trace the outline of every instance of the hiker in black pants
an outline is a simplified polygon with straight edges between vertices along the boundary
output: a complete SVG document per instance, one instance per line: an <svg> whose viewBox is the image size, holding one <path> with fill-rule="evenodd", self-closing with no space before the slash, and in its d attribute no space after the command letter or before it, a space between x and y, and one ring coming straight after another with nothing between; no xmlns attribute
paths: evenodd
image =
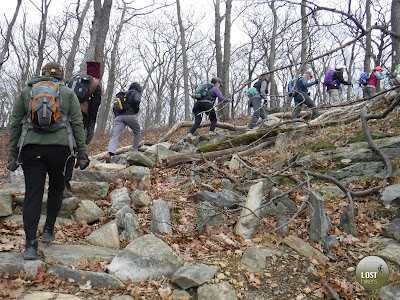
<svg viewBox="0 0 400 300"><path fill-rule="evenodd" d="M217 119L214 107L215 100L218 99L223 102L231 102L230 98L224 98L220 89L222 85L222 79L216 77L211 80L212 87L207 91L207 96L199 98L195 103L192 111L195 117L195 122L188 133L188 137L192 139L194 138L194 134L197 129L200 125L202 120L203 114L208 115L211 122L209 133L211 135L213 135L217 123Z"/></svg>
<svg viewBox="0 0 400 300"><path fill-rule="evenodd" d="M298 79L296 87L294 94L295 94L294 100L295 104L295 107L292 113L291 120L297 119L298 116L301 110L302 104L304 104L311 109L312 113L312 120L317 118L319 114L315 104L311 98L308 93L308 87L318 84L318 80L311 82L308 81L313 77L311 71L306 71L303 76Z"/></svg>
<svg viewBox="0 0 400 300"><path fill-rule="evenodd" d="M23 170L25 182L25 196L23 206L23 217L26 240L24 259L31 260L36 259L38 246L37 237L37 230L41 212L42 201L45 187L46 174L48 174L49 180L47 203L47 214L41 242L48 243L55 240L54 225L62 204L64 185L64 173L66 164L74 155L77 148L77 165L82 169L86 168L89 162L86 152L85 135L79 101L73 91L61 83L64 75L64 68L59 63L48 63L42 69L42 75L32 79L15 100L12 113L12 121L10 131L10 148L7 169L14 172L20 164ZM49 114L49 107L44 108L49 99L58 99L62 97L62 101L55 101L57 109ZM37 120L42 121L47 116L42 112L47 112L53 121L51 125L44 125ZM39 86L47 86L48 90L40 90ZM34 91L46 91L36 95ZM35 107L31 100L35 99Z"/></svg>

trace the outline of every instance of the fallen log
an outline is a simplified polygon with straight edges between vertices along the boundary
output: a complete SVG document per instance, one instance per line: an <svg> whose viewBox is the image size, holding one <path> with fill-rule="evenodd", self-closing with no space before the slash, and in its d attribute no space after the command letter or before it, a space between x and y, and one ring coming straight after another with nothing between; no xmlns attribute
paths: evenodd
<svg viewBox="0 0 400 300"><path fill-rule="evenodd" d="M205 159L221 158L221 157L230 155L236 153L243 155L249 155L256 152L260 151L260 149L267 147L275 143L272 141L268 141L256 146L249 146L249 145L226 149L223 150L204 153L193 152L180 154L167 157L162 162L166 164L167 167L172 167L183 163L195 161L205 161Z"/></svg>

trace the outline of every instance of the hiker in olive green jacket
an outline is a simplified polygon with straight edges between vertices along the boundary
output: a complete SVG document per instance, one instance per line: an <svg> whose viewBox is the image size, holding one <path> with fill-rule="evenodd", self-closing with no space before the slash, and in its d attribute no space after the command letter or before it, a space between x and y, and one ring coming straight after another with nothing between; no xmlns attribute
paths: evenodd
<svg viewBox="0 0 400 300"><path fill-rule="evenodd" d="M25 180L25 195L23 207L23 217L26 240L24 259L36 259L38 246L37 237L37 229L40 216L46 177L48 173L49 181L46 222L43 231L41 242L48 243L54 240L54 225L62 204L64 186L65 166L68 160L74 156L77 149L77 163L75 167L86 168L89 162L86 152L85 135L79 101L73 91L61 83L64 75L63 67L57 63L48 63L42 69L42 75L32 79L15 100L13 108L10 137L10 149L7 168L11 171L15 171L21 164ZM54 93L52 99L59 99L57 112L50 115L57 121L48 126L38 125L32 118L39 119L42 114L31 114L34 101L30 99L46 98L47 94L43 93L38 95L31 91L37 87L39 82L43 82L54 89ZM45 108L44 112L49 112L49 108ZM40 102L35 103L47 103L46 101Z"/></svg>

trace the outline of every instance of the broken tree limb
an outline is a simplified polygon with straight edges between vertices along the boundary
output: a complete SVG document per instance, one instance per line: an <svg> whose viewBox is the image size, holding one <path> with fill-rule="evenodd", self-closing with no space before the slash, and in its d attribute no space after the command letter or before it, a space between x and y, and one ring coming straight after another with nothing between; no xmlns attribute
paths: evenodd
<svg viewBox="0 0 400 300"><path fill-rule="evenodd" d="M361 117L362 127L369 146L375 153L381 157L386 167L386 175L383 182L389 182L391 177L393 173L393 169L391 161L375 143L373 140L371 133L368 126L368 121L372 119L380 119L384 118L396 107L400 104L400 96L397 94L395 94L386 98L388 101L392 102L390 106L381 114L368 114L369 109L367 104L361 110Z"/></svg>
<svg viewBox="0 0 400 300"><path fill-rule="evenodd" d="M195 123L192 121L183 121L176 123L165 135L158 140L158 143L168 141L169 138L181 128L184 127L190 127ZM216 127L229 130L234 131L247 128L245 127L247 126L239 126L227 123L225 123L217 122L217 123ZM205 122L201 123L199 127L203 127L210 126L210 121Z"/></svg>
<svg viewBox="0 0 400 300"><path fill-rule="evenodd" d="M242 155L249 155L273 144L273 141L268 141L256 146L242 146L235 148L224 149L224 150L202 153L193 152L180 154L167 157L167 158L163 159L163 163L165 163L167 167L172 167L184 163L194 161L204 161L204 157L208 159L216 158L220 158L224 156L230 155L237 152Z"/></svg>

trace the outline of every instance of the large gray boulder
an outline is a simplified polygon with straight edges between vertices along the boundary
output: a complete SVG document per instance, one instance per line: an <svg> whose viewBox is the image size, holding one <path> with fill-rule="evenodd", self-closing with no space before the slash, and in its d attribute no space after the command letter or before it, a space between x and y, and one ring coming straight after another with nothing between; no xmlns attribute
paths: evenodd
<svg viewBox="0 0 400 300"><path fill-rule="evenodd" d="M156 279L172 275L177 269L183 265L183 260L164 242L151 233L138 238L132 242L120 253L114 258L108 266L108 270L118 278L122 280L127 280L129 279L135 282L146 280L151 278Z"/></svg>

